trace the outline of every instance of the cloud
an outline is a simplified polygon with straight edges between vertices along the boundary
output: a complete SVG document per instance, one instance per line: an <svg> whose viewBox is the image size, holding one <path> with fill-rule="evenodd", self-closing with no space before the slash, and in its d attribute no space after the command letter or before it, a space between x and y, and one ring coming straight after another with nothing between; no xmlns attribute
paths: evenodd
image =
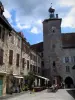
<svg viewBox="0 0 75 100"><path fill-rule="evenodd" d="M6 9L4 9L4 11L3 15L8 19L9 19L10 23L12 23L12 19L11 16L12 16L10 12Z"/></svg>
<svg viewBox="0 0 75 100"><path fill-rule="evenodd" d="M59 0L60 2L58 3L62 5L60 6L68 6L66 7L71 6L75 6L75 0Z"/></svg>
<svg viewBox="0 0 75 100"><path fill-rule="evenodd" d="M8 13L9 11L10 13L13 8L16 12L16 17L15 15L16 20L16 24L15 27L22 29L20 30L25 29L29 29L30 27L30 32L37 34L44 32L42 30L42 21L47 18L49 18L49 14L48 10L51 5L51 2L46 0L18 0L20 1L16 0L1 0L3 3L6 10L7 8ZM75 0L52 0L53 6L55 9L56 7L56 12L59 13L60 17L63 18L62 25L62 27L67 27L69 26L71 28L75 28L74 22L74 18L75 14L74 15L75 9ZM10 19L10 17L8 14L8 18Z"/></svg>
<svg viewBox="0 0 75 100"><path fill-rule="evenodd" d="M5 9L4 16L7 18L11 18L11 14L9 13L10 12Z"/></svg>
<svg viewBox="0 0 75 100"><path fill-rule="evenodd" d="M38 34L39 32L37 28L38 27L34 27L31 29L31 33Z"/></svg>
<svg viewBox="0 0 75 100"><path fill-rule="evenodd" d="M29 29L31 27L28 25L21 25L18 21L16 27L20 29L21 30L25 29Z"/></svg>
<svg viewBox="0 0 75 100"><path fill-rule="evenodd" d="M74 19L75 13L74 14L75 10L75 7L73 7L69 13L64 17L62 23L62 27L68 27L75 28L75 24L74 21L75 17Z"/></svg>

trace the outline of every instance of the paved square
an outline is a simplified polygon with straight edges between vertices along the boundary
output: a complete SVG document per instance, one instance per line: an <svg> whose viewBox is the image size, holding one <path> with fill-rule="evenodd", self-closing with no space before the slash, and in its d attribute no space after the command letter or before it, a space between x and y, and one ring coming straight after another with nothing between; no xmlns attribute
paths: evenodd
<svg viewBox="0 0 75 100"><path fill-rule="evenodd" d="M5 99L8 100L75 100L65 89L61 89L59 90L55 93L48 93L47 90L42 91L42 92L35 93L29 94L31 93L26 93L19 96L17 96L13 98Z"/></svg>

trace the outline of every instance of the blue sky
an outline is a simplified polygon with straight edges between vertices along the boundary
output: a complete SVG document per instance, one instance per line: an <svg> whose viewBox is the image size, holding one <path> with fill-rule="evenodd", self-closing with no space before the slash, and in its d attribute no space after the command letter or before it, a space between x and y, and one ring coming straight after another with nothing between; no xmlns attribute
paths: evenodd
<svg viewBox="0 0 75 100"><path fill-rule="evenodd" d="M43 41L43 30L42 23L44 19L49 18L49 14L48 10L51 5L51 1L53 4L53 6L56 10L55 14L56 13L58 13L60 18L62 18L62 23L61 27L62 29L62 33L75 32L75 21L74 23L75 17L74 19L75 15L75 0L1 0L4 6L5 10L4 14L9 21L12 26L15 30L19 32L20 30L23 33L27 40L30 44L33 44Z"/></svg>

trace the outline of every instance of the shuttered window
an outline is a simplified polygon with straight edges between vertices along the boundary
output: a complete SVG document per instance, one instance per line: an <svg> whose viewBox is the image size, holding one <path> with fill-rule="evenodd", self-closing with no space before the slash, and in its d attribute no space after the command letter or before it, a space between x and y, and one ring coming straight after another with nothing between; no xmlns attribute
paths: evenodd
<svg viewBox="0 0 75 100"><path fill-rule="evenodd" d="M16 66L19 66L19 54L17 54L16 61Z"/></svg>
<svg viewBox="0 0 75 100"><path fill-rule="evenodd" d="M1 25L0 27L0 40L1 38Z"/></svg>
<svg viewBox="0 0 75 100"><path fill-rule="evenodd" d="M13 62L13 50L10 50L9 53L9 64L11 64L12 66Z"/></svg>
<svg viewBox="0 0 75 100"><path fill-rule="evenodd" d="M3 28L2 31L2 40L4 43L5 35L5 28Z"/></svg>
<svg viewBox="0 0 75 100"><path fill-rule="evenodd" d="M22 58L22 67L24 70L25 59L26 58Z"/></svg>
<svg viewBox="0 0 75 100"><path fill-rule="evenodd" d="M3 63L3 51L4 50L0 49L0 65L4 64Z"/></svg>
<svg viewBox="0 0 75 100"><path fill-rule="evenodd" d="M27 60L27 70L29 70L29 60Z"/></svg>

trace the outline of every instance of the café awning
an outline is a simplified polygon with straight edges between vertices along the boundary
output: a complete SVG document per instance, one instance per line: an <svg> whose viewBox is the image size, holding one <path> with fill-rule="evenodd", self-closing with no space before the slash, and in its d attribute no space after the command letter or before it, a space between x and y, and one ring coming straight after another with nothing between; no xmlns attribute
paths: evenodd
<svg viewBox="0 0 75 100"><path fill-rule="evenodd" d="M39 75L35 75L37 77L48 81L51 80L47 78Z"/></svg>

